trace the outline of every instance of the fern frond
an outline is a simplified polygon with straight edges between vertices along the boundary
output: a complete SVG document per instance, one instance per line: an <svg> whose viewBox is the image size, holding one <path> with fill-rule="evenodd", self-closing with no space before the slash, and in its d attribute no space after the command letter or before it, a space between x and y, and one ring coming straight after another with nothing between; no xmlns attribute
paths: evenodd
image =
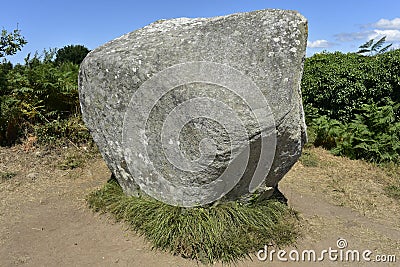
<svg viewBox="0 0 400 267"><path fill-rule="evenodd" d="M371 51L376 52L377 52L380 47L383 47L381 46L385 43L386 37L387 36L384 36L374 44L373 45L372 44Z"/></svg>
<svg viewBox="0 0 400 267"><path fill-rule="evenodd" d="M372 43L373 45L374 39L372 39L370 40L363 44L364 45L359 46L360 49L365 49L371 47Z"/></svg>
<svg viewBox="0 0 400 267"><path fill-rule="evenodd" d="M370 49L359 49L361 50L357 51L357 54L360 54L372 52L371 51Z"/></svg>
<svg viewBox="0 0 400 267"><path fill-rule="evenodd" d="M387 50L393 45L391 44L388 45L380 50L379 53L379 54L383 54L383 53L387 52Z"/></svg>

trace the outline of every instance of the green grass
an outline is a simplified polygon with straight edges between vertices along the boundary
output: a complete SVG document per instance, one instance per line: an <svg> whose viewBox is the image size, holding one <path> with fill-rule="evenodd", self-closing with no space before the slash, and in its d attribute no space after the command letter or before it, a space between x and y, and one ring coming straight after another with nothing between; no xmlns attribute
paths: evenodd
<svg viewBox="0 0 400 267"><path fill-rule="evenodd" d="M390 185L386 187L385 188L385 194L390 197L396 199L400 200L400 186L394 185Z"/></svg>
<svg viewBox="0 0 400 267"><path fill-rule="evenodd" d="M0 182L12 179L13 177L17 175L16 173L12 172L0 172Z"/></svg>
<svg viewBox="0 0 400 267"><path fill-rule="evenodd" d="M83 155L80 155L76 153L67 153L64 157L59 163L58 165L60 169L65 170L69 169L73 169L84 166L85 160L86 160Z"/></svg>
<svg viewBox="0 0 400 267"><path fill-rule="evenodd" d="M381 168L385 171L385 173L392 179L384 189L385 194L389 197L393 198L394 199L400 200L400 164L396 164L396 163L391 162L389 163L382 164L380 165L376 165Z"/></svg>
<svg viewBox="0 0 400 267"><path fill-rule="evenodd" d="M311 167L318 167L319 165L319 161L318 156L311 152L312 151L307 150L303 150L301 157L300 156L299 161L304 165L302 166Z"/></svg>
<svg viewBox="0 0 400 267"><path fill-rule="evenodd" d="M134 197L125 195L117 182L111 179L103 188L90 194L87 199L89 206L97 212L105 212L113 214L117 221L124 221L129 224L131 228L148 239L154 248L162 250L207 264L218 262L227 263L235 263L246 258L250 258L251 253L256 252L266 244L272 242L279 247L291 244L299 237L297 214L285 205L275 200L270 200L255 204L244 205L237 202L226 202L218 205L205 207L185 208L168 205L146 196Z"/></svg>
<svg viewBox="0 0 400 267"><path fill-rule="evenodd" d="M80 167L84 167L88 160L92 159L97 156L99 155L99 153L97 148L98 147L93 145L93 143L88 143L87 146L83 147L76 147L78 146L62 148L63 152L61 158L57 161L55 166L63 170L70 170L75 169Z"/></svg>

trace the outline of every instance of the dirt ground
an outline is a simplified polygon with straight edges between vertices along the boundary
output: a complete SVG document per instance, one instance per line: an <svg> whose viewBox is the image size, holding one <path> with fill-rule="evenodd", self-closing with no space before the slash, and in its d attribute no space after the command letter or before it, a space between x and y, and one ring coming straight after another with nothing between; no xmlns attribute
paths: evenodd
<svg viewBox="0 0 400 267"><path fill-rule="evenodd" d="M86 205L85 197L88 193L102 186L110 178L110 173L103 161L98 155L88 157L85 153L69 149L48 151L37 148L26 153L23 146L16 146L11 148L0 148L0 266L198 266L202 264L163 252L151 250L150 245L141 237L130 231L121 223L116 223L105 215L94 214ZM311 149L312 163L297 163L281 182L281 190L289 200L289 205L300 213L303 236L298 240L296 247L284 248L288 253L295 248L301 253L305 250L315 250L318 256L325 249L338 249L337 242L339 238L347 240L347 247L342 250L371 250L371 262L359 262L330 260L326 254L323 261L311 263L307 261L293 262L281 262L273 254L273 260L259 261L255 255L249 260L239 263L238 266L399 266L400 258L400 201L387 197L382 189L393 179L380 169L365 163L333 156L321 149ZM396 255L397 263L387 263L377 262L378 256ZM84 164L81 157L86 159Z"/></svg>

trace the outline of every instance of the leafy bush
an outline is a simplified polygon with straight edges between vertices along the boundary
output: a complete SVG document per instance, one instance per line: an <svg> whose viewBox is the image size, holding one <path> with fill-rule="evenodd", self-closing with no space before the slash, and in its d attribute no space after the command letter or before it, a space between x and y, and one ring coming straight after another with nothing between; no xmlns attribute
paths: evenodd
<svg viewBox="0 0 400 267"><path fill-rule="evenodd" d="M329 149L335 154L349 157L353 159L363 159L379 163L386 162L399 162L400 148L400 66L400 49L384 53L378 53L374 56L364 56L354 53L343 54L339 52L317 54L305 60L302 88L306 117L306 122L314 135L312 140L314 145Z"/></svg>
<svg viewBox="0 0 400 267"><path fill-rule="evenodd" d="M79 65L69 62L58 65L52 61L56 50L44 51L44 55L40 58L36 53L32 59L28 54L25 65L17 65L14 67L8 63L1 64L0 79L0 145L9 145L13 143L27 131L32 132L35 125L52 124L54 120L63 120L80 114L79 105L77 80Z"/></svg>
<svg viewBox="0 0 400 267"><path fill-rule="evenodd" d="M34 125L33 130L34 134L37 138L38 144L59 146L62 145L75 144L75 145L87 143L92 141L91 137L89 133L80 116L72 116L65 119L57 119L46 123L38 124Z"/></svg>
<svg viewBox="0 0 400 267"><path fill-rule="evenodd" d="M321 146L327 149L331 149L336 147L340 140L345 130L344 125L336 120L327 118L325 115L313 120L313 128L315 136L314 145L317 146Z"/></svg>
<svg viewBox="0 0 400 267"><path fill-rule="evenodd" d="M400 162L400 122L396 122L396 114L400 108L400 104L394 105L395 104L379 107L375 104L368 105L364 104L357 112L351 122L347 123L342 123L333 119L328 119L326 115L314 120L312 127L316 134L316 138L314 142L315 146L322 146L328 149L331 149L334 154L348 157L352 159L363 159L368 161L380 163L385 162Z"/></svg>
<svg viewBox="0 0 400 267"><path fill-rule="evenodd" d="M26 107L21 109L25 115L27 115L32 119L37 119L48 120L60 116L65 118L72 114L76 113L76 110L79 105L77 82L77 78L79 66L68 62L57 67L53 62L45 60L41 61L35 56L34 58L29 60L27 65L23 66L19 65L9 72L7 76L7 82L9 95L13 96L20 101L20 105Z"/></svg>
<svg viewBox="0 0 400 267"><path fill-rule="evenodd" d="M350 122L352 115L362 104L370 104L374 103L380 106L388 105L391 101L398 103L400 102L400 50L395 50L386 53L368 57L353 53L344 54L339 52L318 54L306 59L302 81L303 98L307 116L312 115L316 113L320 116L326 115L329 119L335 119L344 122Z"/></svg>
<svg viewBox="0 0 400 267"><path fill-rule="evenodd" d="M387 162L391 161L396 162L400 162L400 122L396 122L396 118L395 111L399 110L400 104L393 106L385 106L379 107L375 104L363 105L359 114L355 114L355 118L351 122L347 124L343 133L342 141L338 143L336 148L333 149L333 153L349 157L355 159L363 159L375 162Z"/></svg>

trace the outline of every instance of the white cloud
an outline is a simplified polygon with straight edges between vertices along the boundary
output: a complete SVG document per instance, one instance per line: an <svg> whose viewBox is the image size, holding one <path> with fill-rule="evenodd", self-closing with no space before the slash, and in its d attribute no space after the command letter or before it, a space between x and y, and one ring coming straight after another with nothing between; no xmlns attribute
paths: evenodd
<svg viewBox="0 0 400 267"><path fill-rule="evenodd" d="M395 18L391 20L383 18L374 23L367 24L362 26L361 29L365 29L367 30L357 32L343 33L336 34L335 37L336 40L342 42L351 42L361 40L366 40L382 38L384 36L386 36L386 42L400 42L400 18Z"/></svg>
<svg viewBox="0 0 400 267"><path fill-rule="evenodd" d="M361 44L366 41L373 39L376 41L385 36L386 36L386 41L385 46L391 44L392 44L391 49L400 49L400 16L392 19L388 19L382 18L375 22L367 24L361 25L359 30L354 32L344 32L336 34L334 36L335 43L325 40L308 41L307 46L309 48L326 48L346 42L348 42L355 46L357 43Z"/></svg>
<svg viewBox="0 0 400 267"><path fill-rule="evenodd" d="M327 41L322 39L323 40L308 41L307 43L307 47L310 48L326 48L332 46L333 44Z"/></svg>
<svg viewBox="0 0 400 267"><path fill-rule="evenodd" d="M369 39L382 38L380 37L386 36L386 41L389 42L395 42L400 41L400 30L382 30L376 29L370 34L368 36Z"/></svg>
<svg viewBox="0 0 400 267"><path fill-rule="evenodd" d="M347 33L343 33L335 34L334 36L337 41L344 42L349 42L358 40L362 40L366 38L371 34L374 32L370 31L366 31L364 32L359 32Z"/></svg>
<svg viewBox="0 0 400 267"><path fill-rule="evenodd" d="M385 19L381 19L375 23L371 25L373 25L373 27L380 29L400 29L400 18L395 18L391 20Z"/></svg>

